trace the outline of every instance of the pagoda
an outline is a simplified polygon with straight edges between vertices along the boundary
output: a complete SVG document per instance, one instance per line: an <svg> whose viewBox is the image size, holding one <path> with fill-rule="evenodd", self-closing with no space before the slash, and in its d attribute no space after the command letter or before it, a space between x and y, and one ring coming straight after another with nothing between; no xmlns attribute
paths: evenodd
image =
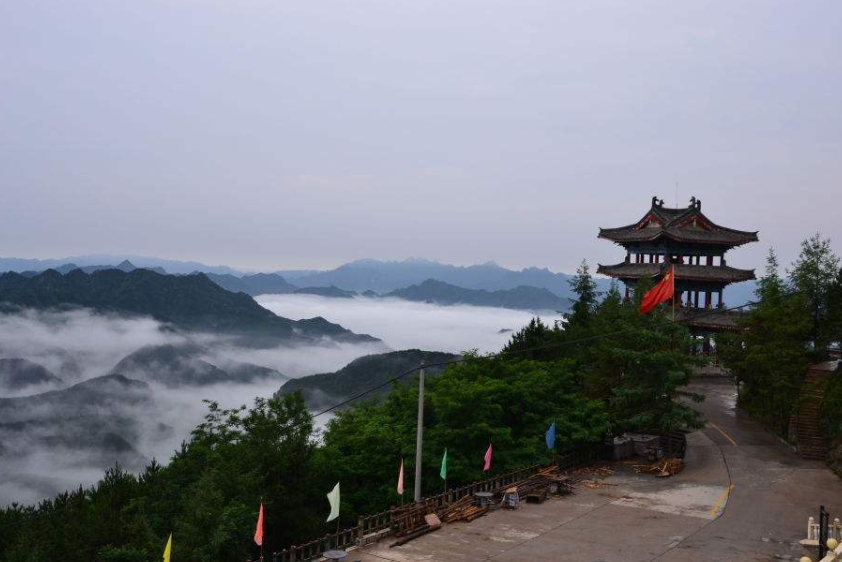
<svg viewBox="0 0 842 562"><path fill-rule="evenodd" d="M689 206L682 208L666 208L662 199L653 196L650 208L640 220L630 225L617 228L600 229L598 237L613 241L626 249L625 261L614 265L599 265L597 272L624 281L627 299L631 289L640 281L647 279L654 280L665 273L669 265L674 265L676 318L688 325L693 335L704 339L704 350L709 352L711 335L721 331L735 329L738 312L724 310L723 289L729 284L755 279L754 270L735 268L727 265L725 255L728 250L758 240L757 231L742 231L717 225L702 213L700 200L692 196Z"/></svg>

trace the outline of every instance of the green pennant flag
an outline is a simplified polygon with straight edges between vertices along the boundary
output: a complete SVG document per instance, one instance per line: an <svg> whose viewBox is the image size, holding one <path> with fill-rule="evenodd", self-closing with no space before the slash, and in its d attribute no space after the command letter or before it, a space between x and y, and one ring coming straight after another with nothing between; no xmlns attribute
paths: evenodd
<svg viewBox="0 0 842 562"><path fill-rule="evenodd" d="M440 476L443 480L447 478L447 449L445 449L444 454L442 460L440 472Z"/></svg>

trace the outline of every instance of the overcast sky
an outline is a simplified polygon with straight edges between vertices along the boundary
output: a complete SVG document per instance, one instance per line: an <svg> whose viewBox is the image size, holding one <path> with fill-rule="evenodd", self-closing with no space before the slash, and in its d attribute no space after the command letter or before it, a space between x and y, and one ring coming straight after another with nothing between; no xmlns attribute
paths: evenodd
<svg viewBox="0 0 842 562"><path fill-rule="evenodd" d="M355 258L401 259L414 255L463 265L492 259L508 267L538 266L570 272L583 257L608 264L622 260L622 250L596 238L598 226L619 226L639 219L653 195L684 205L695 194L712 220L727 226L760 231L761 242L730 256L732 265L760 268L769 244L789 263L801 239L820 230L842 251L842 2L691 1L431 0L330 1L314 0L11 0L0 3L0 257L51 257L87 253L141 254L258 269L331 267Z"/></svg>

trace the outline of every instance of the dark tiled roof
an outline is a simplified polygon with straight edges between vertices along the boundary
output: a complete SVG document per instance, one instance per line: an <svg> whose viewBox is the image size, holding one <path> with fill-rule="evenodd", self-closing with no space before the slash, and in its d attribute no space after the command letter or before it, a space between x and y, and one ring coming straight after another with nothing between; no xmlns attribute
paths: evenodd
<svg viewBox="0 0 842 562"><path fill-rule="evenodd" d="M652 205L647 213L637 223L617 228L600 228L599 237L614 241L619 244L654 241L662 237L682 243L718 245L733 247L758 240L757 231L744 231L723 227L714 223L701 212L701 202L693 199L690 206L676 209L664 207L653 197Z"/></svg>
<svg viewBox="0 0 842 562"><path fill-rule="evenodd" d="M675 264L675 270L676 280L710 281L730 283L756 279L754 270L739 269L727 266L688 265ZM613 265L599 265L597 273L617 278L632 278L636 279L653 278L662 272L663 264L649 263L622 263Z"/></svg>
<svg viewBox="0 0 842 562"><path fill-rule="evenodd" d="M691 327L695 327L710 330L735 330L740 329L737 321L744 313L740 311L733 310L680 308L676 310L676 320L681 322Z"/></svg>

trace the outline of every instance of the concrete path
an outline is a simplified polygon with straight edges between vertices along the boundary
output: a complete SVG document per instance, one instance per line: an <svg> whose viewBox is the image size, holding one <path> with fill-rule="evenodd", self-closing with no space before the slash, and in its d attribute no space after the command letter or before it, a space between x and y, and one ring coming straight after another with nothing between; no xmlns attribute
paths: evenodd
<svg viewBox="0 0 842 562"><path fill-rule="evenodd" d="M816 555L797 544L805 536L807 517L816 516L821 503L835 516L842 516L842 481L820 463L800 459L791 449L735 410L733 386L714 382L696 385L693 389L709 397L700 407L709 421L708 427L689 436L685 471L676 476L662 479L634 473L629 464L618 463L616 473L603 481L609 486L590 490L581 485L573 496L536 505L526 505L516 512L498 510L471 523L454 523L400 547L388 548L389 540L349 553L348 561L374 562L551 561L614 562L695 561L757 561L796 560L803 555Z"/></svg>

